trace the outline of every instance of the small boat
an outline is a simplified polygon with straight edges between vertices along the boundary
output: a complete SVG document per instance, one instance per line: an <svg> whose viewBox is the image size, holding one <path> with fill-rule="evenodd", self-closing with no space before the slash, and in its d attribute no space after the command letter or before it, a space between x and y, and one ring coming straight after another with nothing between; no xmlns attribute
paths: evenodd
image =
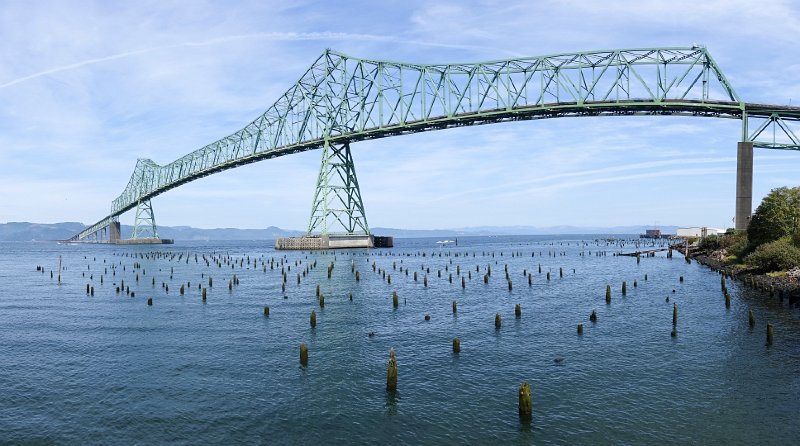
<svg viewBox="0 0 800 446"><path fill-rule="evenodd" d="M440 247L453 244L458 245L458 243L457 239L455 240L442 240L435 242L440 245Z"/></svg>

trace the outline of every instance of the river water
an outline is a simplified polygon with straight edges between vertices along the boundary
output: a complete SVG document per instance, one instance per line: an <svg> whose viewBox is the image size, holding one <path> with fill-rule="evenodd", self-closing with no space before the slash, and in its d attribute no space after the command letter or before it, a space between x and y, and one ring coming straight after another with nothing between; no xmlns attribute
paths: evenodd
<svg viewBox="0 0 800 446"><path fill-rule="evenodd" d="M0 265L0 444L546 444L794 444L800 436L800 313L787 303L728 280L732 306L726 309L718 274L678 255L634 258L612 254L635 249L633 239L623 245L587 237L460 237L458 246L440 247L434 239L396 239L396 248L315 253L272 250L270 242L180 242L171 246L60 245L53 243L1 243ZM532 384L533 422L519 421L517 391L522 381ZM386 392L388 349L397 351L398 392ZM309 346L309 366L299 365L299 343ZM774 325L774 344L766 346L765 322ZM673 304L678 305L677 336L671 337ZM314 294L317 284L326 300L323 309ZM460 337L461 353L452 353L452 338ZM605 285L612 286L612 303L605 304ZM747 325L750 308L757 318L754 329ZM312 309L317 315L316 329L308 324ZM123 282L135 296L115 289ZM392 307L392 291L398 294L399 308ZM503 320L500 330L493 323L498 312ZM516 303L521 304L521 318L514 317ZM205 304L198 285L208 288ZM627 283L627 296L621 296L622 281ZM284 293L282 268L288 276ZM597 323L588 321L596 309ZM482 279L491 266L488 284Z"/></svg>

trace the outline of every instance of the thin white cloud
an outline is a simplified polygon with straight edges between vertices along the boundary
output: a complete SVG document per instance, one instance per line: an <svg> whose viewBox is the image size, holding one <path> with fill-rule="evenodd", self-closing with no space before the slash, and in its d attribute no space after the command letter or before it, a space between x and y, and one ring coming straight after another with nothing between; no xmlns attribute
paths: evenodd
<svg viewBox="0 0 800 446"><path fill-rule="evenodd" d="M190 47L197 47L222 44L239 40L261 39L277 41L304 41L319 40L323 41L342 40L349 40L393 43L402 43L421 46L460 49L490 49L492 48L475 45L449 44L444 42L435 42L407 39L401 37L365 34L334 32L313 32L309 33L297 32L263 32L219 37L202 41L185 42L139 49L124 52L107 56L89 59L44 70L11 80L0 84L0 89L6 88L33 79L83 67L158 51ZM510 53L504 50L499 51Z"/></svg>

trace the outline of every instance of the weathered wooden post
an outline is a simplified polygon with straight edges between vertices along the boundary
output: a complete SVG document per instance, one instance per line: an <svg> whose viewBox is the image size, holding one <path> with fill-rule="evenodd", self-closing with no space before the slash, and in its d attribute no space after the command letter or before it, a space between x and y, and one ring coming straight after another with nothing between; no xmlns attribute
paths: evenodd
<svg viewBox="0 0 800 446"><path fill-rule="evenodd" d="M395 392L397 388L397 363L394 349L390 347L389 354L390 356L388 361L387 368L387 391L391 392Z"/></svg>
<svg viewBox="0 0 800 446"><path fill-rule="evenodd" d="M611 302L611 289L610 285L607 285L605 298L606 304L610 304Z"/></svg>
<svg viewBox="0 0 800 446"><path fill-rule="evenodd" d="M583 324L581 323L577 325L577 333L578 335L582 335L583 333Z"/></svg>
<svg viewBox="0 0 800 446"><path fill-rule="evenodd" d="M526 422L532 420L532 404L531 387L529 383L523 382L518 391L519 397L519 415L521 420Z"/></svg>
<svg viewBox="0 0 800 446"><path fill-rule="evenodd" d="M515 306L515 316L516 318L520 318L521 316L521 306L518 302Z"/></svg>
<svg viewBox="0 0 800 446"><path fill-rule="evenodd" d="M768 346L773 344L773 328L772 324L768 322L766 327L766 342Z"/></svg>
<svg viewBox="0 0 800 446"><path fill-rule="evenodd" d="M677 322L677 306L674 302L673 306L673 310L672 325L675 326L676 326Z"/></svg>
<svg viewBox="0 0 800 446"><path fill-rule="evenodd" d="M310 316L310 325L312 329L316 327L316 313L313 309Z"/></svg>
<svg viewBox="0 0 800 446"><path fill-rule="evenodd" d="M498 331L501 327L502 321L501 322L501 317L499 313L496 313L495 320L495 327Z"/></svg>
<svg viewBox="0 0 800 446"><path fill-rule="evenodd" d="M752 328L755 326L755 318L752 309L750 309L748 313L748 319L749 327Z"/></svg>
<svg viewBox="0 0 800 446"><path fill-rule="evenodd" d="M308 348L306 344L301 342L300 347L300 363L303 367L307 367L308 363Z"/></svg>
<svg viewBox="0 0 800 446"><path fill-rule="evenodd" d="M452 342L452 347L453 353L459 353L460 351L460 339L457 337L455 337Z"/></svg>

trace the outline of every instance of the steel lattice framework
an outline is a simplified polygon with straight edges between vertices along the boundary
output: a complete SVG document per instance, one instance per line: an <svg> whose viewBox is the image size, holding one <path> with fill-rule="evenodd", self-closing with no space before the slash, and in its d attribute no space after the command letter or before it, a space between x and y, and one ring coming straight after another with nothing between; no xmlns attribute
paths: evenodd
<svg viewBox="0 0 800 446"><path fill-rule="evenodd" d="M139 159L126 188L112 203L110 214L75 237L80 240L102 229L116 217L159 194L193 180L234 167L302 151L346 147L349 170L343 179L357 185L343 201L350 203L345 231L368 230L348 144L357 141L446 128L510 121L575 116L678 115L742 119L742 141L753 141L755 147L800 150L800 140L791 129L800 119L800 108L743 103L704 46L685 48L652 48L585 52L474 63L421 65L350 57L327 49L295 84L264 113L237 132L194 151L162 167L147 159ZM319 219L340 216L317 212L322 184L318 182L309 230L330 227ZM320 178L327 167L324 155Z"/></svg>

